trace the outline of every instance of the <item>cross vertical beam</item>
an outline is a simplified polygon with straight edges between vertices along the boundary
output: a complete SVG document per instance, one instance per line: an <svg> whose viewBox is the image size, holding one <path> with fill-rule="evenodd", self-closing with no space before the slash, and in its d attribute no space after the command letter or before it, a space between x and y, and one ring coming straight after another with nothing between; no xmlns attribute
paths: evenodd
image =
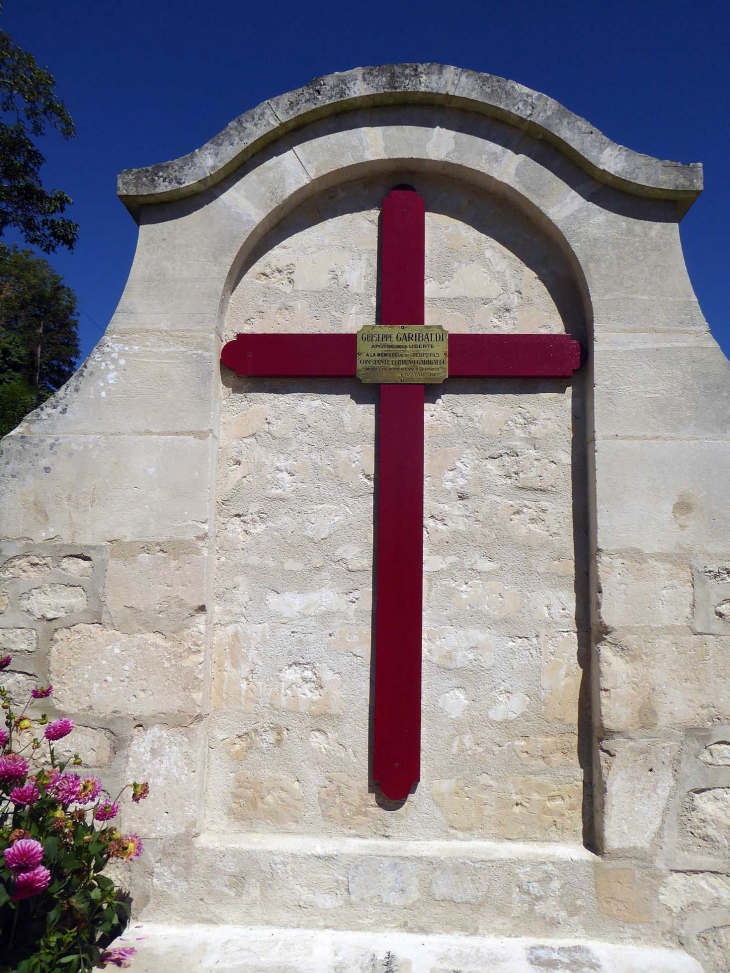
<svg viewBox="0 0 730 973"><path fill-rule="evenodd" d="M404 800L420 778L422 626L424 442L424 385L381 385L379 415L376 563L375 670L372 776L388 799ZM381 226L381 325L424 325L425 233L425 202L414 190L395 188L383 202Z"/></svg>

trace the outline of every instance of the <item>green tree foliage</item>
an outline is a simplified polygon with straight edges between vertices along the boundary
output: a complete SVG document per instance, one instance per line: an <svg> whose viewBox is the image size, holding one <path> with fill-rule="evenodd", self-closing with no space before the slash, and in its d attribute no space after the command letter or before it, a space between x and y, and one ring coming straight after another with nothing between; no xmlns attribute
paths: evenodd
<svg viewBox="0 0 730 973"><path fill-rule="evenodd" d="M7 33L0 29L0 236L8 228L15 227L28 243L46 253L52 253L60 246L73 250L78 234L78 225L62 216L72 199L60 190L46 191L40 177L40 169L45 160L35 141L42 137L48 128L56 129L66 140L74 136L74 124L65 106L55 95L55 81L48 69L39 67L33 56L15 45Z"/></svg>
<svg viewBox="0 0 730 973"><path fill-rule="evenodd" d="M28 412L43 402L72 375L79 353L76 296L44 258L36 256L30 251L0 244L0 437L12 430Z"/></svg>

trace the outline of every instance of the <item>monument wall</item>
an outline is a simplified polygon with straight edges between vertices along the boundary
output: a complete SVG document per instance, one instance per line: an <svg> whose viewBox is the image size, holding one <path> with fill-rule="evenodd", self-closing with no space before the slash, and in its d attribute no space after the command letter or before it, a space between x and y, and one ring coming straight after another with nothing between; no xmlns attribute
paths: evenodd
<svg viewBox="0 0 730 973"><path fill-rule="evenodd" d="M15 657L18 684L32 674L55 684L55 704L79 723L77 743L108 781L150 777L153 794L125 822L148 839L144 864L133 879L137 913L150 929L150 969L205 969L205 932L194 950L179 946L194 923L288 928L294 954L312 930L394 932L406 957L409 934L517 937L504 969L551 970L519 937L535 936L557 952L579 939L595 970L678 970L723 971L730 947L730 672L730 548L726 512L730 374L697 305L682 257L678 222L701 188L701 170L632 154L546 98L500 79L431 65L368 69L324 79L245 114L205 148L173 163L121 175L120 193L141 226L128 284L104 339L68 385L3 441L0 590L0 644ZM354 380L241 379L219 366L220 344L240 331L351 332L377 320L378 207L388 189L409 181L426 200L426 323L474 333L568 333L584 342L588 361L571 381L452 380L427 390L422 779L417 792L396 808L368 782L375 390Z"/></svg>

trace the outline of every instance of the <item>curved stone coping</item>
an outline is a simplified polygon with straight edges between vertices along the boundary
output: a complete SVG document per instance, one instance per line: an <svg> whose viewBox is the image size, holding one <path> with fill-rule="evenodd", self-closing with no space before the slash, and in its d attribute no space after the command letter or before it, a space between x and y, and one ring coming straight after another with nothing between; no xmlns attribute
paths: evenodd
<svg viewBox="0 0 730 973"><path fill-rule="evenodd" d="M492 75L432 63L388 65L360 68L315 79L306 86L265 102L235 118L225 129L200 148L178 159L143 168L123 170L118 177L118 194L133 214L142 205L187 197L217 183L263 147L290 131L321 118L360 108L388 105L431 104L476 111L509 123L554 145L600 182L636 195L677 201L681 216L703 189L702 165L663 161L616 144L587 122L550 98L514 82Z"/></svg>

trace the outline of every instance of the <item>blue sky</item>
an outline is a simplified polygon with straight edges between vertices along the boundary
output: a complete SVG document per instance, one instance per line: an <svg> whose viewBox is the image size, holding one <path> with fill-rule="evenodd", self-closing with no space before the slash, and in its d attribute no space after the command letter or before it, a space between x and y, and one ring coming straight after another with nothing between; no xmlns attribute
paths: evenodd
<svg viewBox="0 0 730 973"><path fill-rule="evenodd" d="M705 192L682 222L683 247L696 292L716 338L730 356L730 0L616 0L604 2L569 0L470 0L370 0L259 3L189 0L5 0L1 26L51 70L77 126L77 138L68 144L55 135L44 142L46 184L67 191L76 201L70 214L81 226L76 252L49 258L79 295L83 355L87 355L104 331L120 297L133 258L137 226L114 195L117 171L175 158L206 142L234 117L268 97L296 88L317 76L362 65L406 61L436 61L505 76L549 95L584 117L618 143L663 158L705 164Z"/></svg>

